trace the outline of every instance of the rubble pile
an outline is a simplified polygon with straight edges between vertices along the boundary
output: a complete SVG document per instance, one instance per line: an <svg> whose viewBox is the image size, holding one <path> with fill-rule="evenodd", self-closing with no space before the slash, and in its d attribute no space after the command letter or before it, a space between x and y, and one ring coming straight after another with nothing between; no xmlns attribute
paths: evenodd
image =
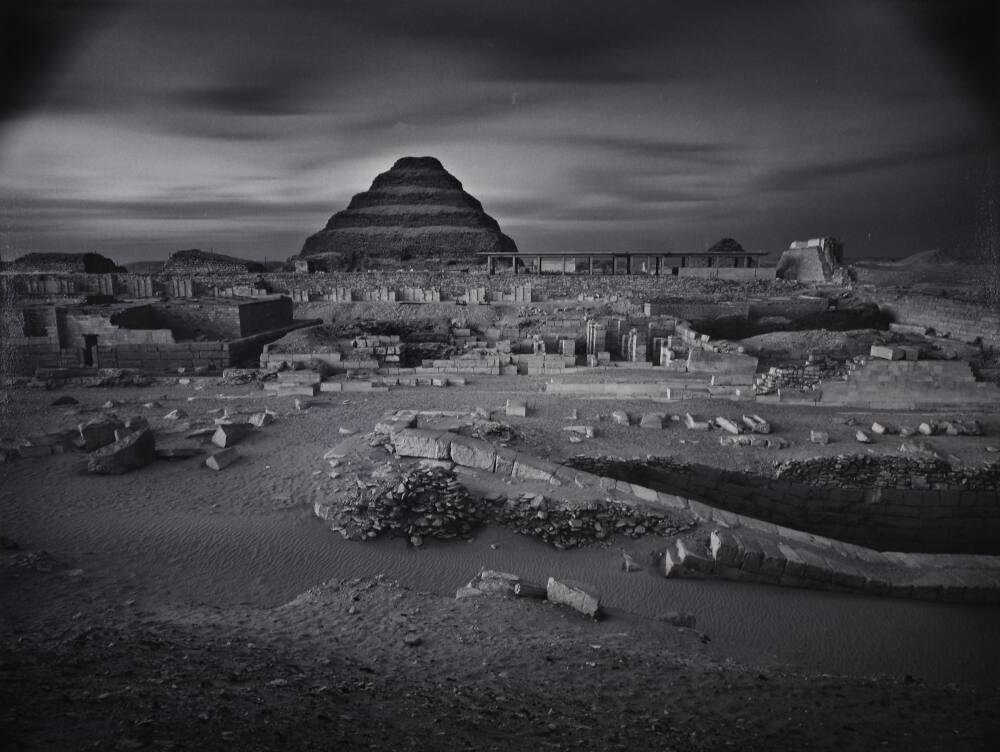
<svg viewBox="0 0 1000 752"><path fill-rule="evenodd" d="M454 473L444 468L417 468L408 472L392 466L388 471L374 474L369 480L358 480L356 489L332 505L317 505L317 513L331 524L331 528L349 540L372 540L384 534L407 537L412 545L421 546L425 537L448 539L467 536L484 521L479 504L456 479Z"/></svg>
<svg viewBox="0 0 1000 752"><path fill-rule="evenodd" d="M797 366L772 366L767 372L756 377L754 383L755 394L774 394L780 389L789 389L806 390L814 388L823 381L842 378L863 365L866 359L860 356L846 361L810 356L805 364Z"/></svg>
<svg viewBox="0 0 1000 752"><path fill-rule="evenodd" d="M1000 464L992 464L972 470L954 468L944 459L876 456L866 455L838 455L838 456L785 461L776 467L775 478L817 486L922 489L938 488L942 489L961 488L972 490L993 490L1000 485Z"/></svg>
<svg viewBox="0 0 1000 752"><path fill-rule="evenodd" d="M560 550L581 547L607 538L613 533L636 539L646 535L671 536L682 530L666 513L655 510L642 510L614 502L593 502L583 508L578 504L569 506L538 493L526 493L509 497L496 509L495 518L520 533L538 538Z"/></svg>

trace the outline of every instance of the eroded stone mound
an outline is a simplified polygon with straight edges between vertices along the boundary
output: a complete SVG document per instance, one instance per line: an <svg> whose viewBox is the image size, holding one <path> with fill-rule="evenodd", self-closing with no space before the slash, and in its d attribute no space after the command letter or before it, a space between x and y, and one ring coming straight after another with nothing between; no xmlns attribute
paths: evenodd
<svg viewBox="0 0 1000 752"><path fill-rule="evenodd" d="M49 273L92 273L96 274L115 273L123 271L114 261L98 253L30 253L17 258L10 266L10 271Z"/></svg>
<svg viewBox="0 0 1000 752"><path fill-rule="evenodd" d="M377 176L369 190L354 196L346 209L333 215L323 230L306 239L301 255L322 260L328 269L359 269L418 263L460 261L466 264L480 261L475 254L486 252L517 252L515 242L502 233L496 220L486 214L480 202L463 190L461 182L449 173L435 157L404 157L396 162L390 170Z"/></svg>
<svg viewBox="0 0 1000 752"><path fill-rule="evenodd" d="M229 274L250 273L256 273L264 271L264 264L217 253L203 251L199 249L188 249L174 252L161 270L166 273L185 273L189 274L206 273L225 273Z"/></svg>

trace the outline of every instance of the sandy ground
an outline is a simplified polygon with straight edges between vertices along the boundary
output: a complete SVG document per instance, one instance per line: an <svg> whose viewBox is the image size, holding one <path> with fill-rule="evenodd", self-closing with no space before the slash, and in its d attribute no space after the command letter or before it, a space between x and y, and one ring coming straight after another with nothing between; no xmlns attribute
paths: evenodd
<svg viewBox="0 0 1000 752"><path fill-rule="evenodd" d="M538 407L527 419L512 419L533 451L549 446L554 460L580 452L626 456L661 454L731 467L769 469L774 459L857 450L839 412L772 406L767 417L796 445L785 451L723 449L713 435L694 439L675 423L659 434L595 419L617 408L738 415L738 404L708 401L673 405L539 398L540 381L487 379L462 388L335 396L332 408L295 413L291 399L268 397L250 387L156 385L146 389L73 389L51 393L18 390L1 433L16 436L71 426L109 399L124 401L116 413L150 417L162 446L191 444L184 432L215 417L209 410L276 408L280 420L240 445L241 461L217 475L193 460L159 464L123 477L101 478L75 472L79 454L20 460L0 465L0 534L16 541L22 550L1 552L0 725L15 749L271 749L276 748L585 749L987 749L1000 739L995 681L1000 658L989 646L1000 622L995 609L966 609L716 583L683 583L659 602L667 583L650 572L623 575L615 566L629 541L563 554L501 531L484 530L470 543L439 544L414 552L399 541L370 545L341 542L310 515L310 504L330 487L321 454L340 439L339 427L364 431L389 408L462 409L499 406L514 387ZM598 581L613 611L595 623L551 605L510 601L456 601L446 595L485 564L539 578L548 573ZM942 449L971 463L982 461L991 436L942 438ZM571 409L599 427L598 439L572 445L561 430ZM680 630L653 618L677 607L696 612L699 631ZM820 448L803 441L810 427L830 430L836 443ZM888 671L883 656L908 639L912 648ZM71 409L48 406L62 392L75 395L82 404ZM177 406L195 418L179 425L160 418ZM1000 431L997 415L980 416L990 435ZM872 450L894 452L897 441L878 442Z"/></svg>

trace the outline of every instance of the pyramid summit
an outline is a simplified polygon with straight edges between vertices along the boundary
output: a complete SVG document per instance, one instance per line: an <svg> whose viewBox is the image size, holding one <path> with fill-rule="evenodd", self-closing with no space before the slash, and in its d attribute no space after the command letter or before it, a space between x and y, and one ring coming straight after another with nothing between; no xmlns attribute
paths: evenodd
<svg viewBox="0 0 1000 752"><path fill-rule="evenodd" d="M496 220L485 212L480 202L464 190L461 182L447 171L437 158L426 156L400 158L389 170L378 175L368 190L353 197L347 208L334 214L323 229L306 239L300 255L313 259L322 259L329 269L359 269L420 263L477 262L476 254L484 252L517 252L514 241L502 233Z"/></svg>

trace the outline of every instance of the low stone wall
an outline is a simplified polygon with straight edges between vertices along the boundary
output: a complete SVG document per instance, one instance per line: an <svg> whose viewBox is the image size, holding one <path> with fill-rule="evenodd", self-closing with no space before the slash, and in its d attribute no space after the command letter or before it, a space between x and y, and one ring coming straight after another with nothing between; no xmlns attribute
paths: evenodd
<svg viewBox="0 0 1000 752"><path fill-rule="evenodd" d="M622 480L630 480L663 492L681 495L733 512L752 516L777 524L882 550L889 549L922 552L1000 553L1000 493L995 489L968 490L954 489L873 489L841 487L829 488L725 470L708 466L581 457L571 461L575 467Z"/></svg>
<svg viewBox="0 0 1000 752"><path fill-rule="evenodd" d="M965 603L1000 603L1000 557L979 555L887 553L710 506L686 496L662 492L645 483L600 476L446 431L414 429L414 413L396 413L376 427L399 456L417 457L440 463L448 461L473 471L509 476L512 481L539 481L558 488L564 485L573 490L562 501L548 500L541 494L509 495L504 509L524 534L548 535L562 546L580 545L626 529L630 537L662 533L660 525L675 528L689 518L708 526L712 533L680 536L665 550L660 564L665 575L717 576L778 585L860 591L877 595ZM578 496L580 490L591 490L597 497ZM325 519L326 510L317 505L317 514ZM662 509L670 519L649 512ZM634 509L640 514L619 512L626 509ZM552 515L556 509L565 515Z"/></svg>
<svg viewBox="0 0 1000 752"><path fill-rule="evenodd" d="M76 348L60 348L58 338L32 337L4 341L4 366L7 371L3 376L32 376L38 368L75 368L83 365L83 350Z"/></svg>
<svg viewBox="0 0 1000 752"><path fill-rule="evenodd" d="M867 594L953 603L1000 604L1000 557L946 554L915 554L877 551L783 528L773 529L747 518L740 518L738 525L714 528L707 539L680 539L663 554L663 571L666 576L719 577L732 580L786 586L862 592Z"/></svg>
<svg viewBox="0 0 1000 752"><path fill-rule="evenodd" d="M852 406L876 409L911 409L964 406L995 406L1000 403L1000 389L995 383L977 382L969 364L962 361L891 361L873 358L852 369L843 380L824 381L821 385L821 403L825 405Z"/></svg>
<svg viewBox="0 0 1000 752"><path fill-rule="evenodd" d="M899 323L915 325L932 329L939 336L946 335L965 342L981 340L983 344L994 349L1000 348L1000 310L972 302L952 300L936 296L878 291L867 296L871 300L879 304L880 309L887 312Z"/></svg>

